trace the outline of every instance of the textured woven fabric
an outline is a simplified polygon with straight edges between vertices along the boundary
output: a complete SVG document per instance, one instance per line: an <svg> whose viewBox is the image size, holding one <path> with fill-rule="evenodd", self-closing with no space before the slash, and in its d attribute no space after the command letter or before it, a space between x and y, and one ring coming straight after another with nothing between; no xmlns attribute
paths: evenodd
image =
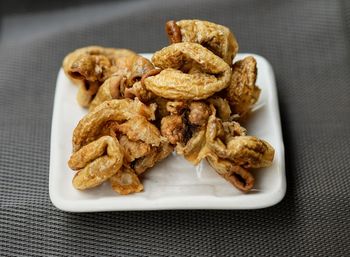
<svg viewBox="0 0 350 257"><path fill-rule="evenodd" d="M105 16L101 5L93 19L81 21L52 31L47 29L19 40L5 41L0 47L0 256L350 256L350 185L350 10L349 1L254 1L159 1L107 4ZM56 76L62 60L66 53L78 47L93 44L130 48L136 51L152 52L168 44L162 28L164 23L169 18L177 19L194 17L213 21L230 27L235 33L240 45L240 52L253 52L266 57L274 67L277 83L286 154L287 193L283 201L276 206L260 210L236 211L165 211L90 213L82 214L66 213L56 209L50 202L48 190L50 131Z"/></svg>

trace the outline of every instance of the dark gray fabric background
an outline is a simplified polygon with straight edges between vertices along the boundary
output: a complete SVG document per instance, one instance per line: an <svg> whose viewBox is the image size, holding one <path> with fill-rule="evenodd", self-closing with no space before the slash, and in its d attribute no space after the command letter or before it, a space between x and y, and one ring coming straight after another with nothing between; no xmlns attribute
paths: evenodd
<svg viewBox="0 0 350 257"><path fill-rule="evenodd" d="M56 12L51 11L3 18L0 52L0 254L4 256L350 256L350 185L350 40L350 1L280 1L276 0L262 1L178 1L152 1L108 3L90 7L77 7ZM171 18L200 18L227 25L234 31L239 42L241 52L252 52L265 56L273 65L276 76L286 152L287 194L280 204L267 209L243 211L169 211L90 213L82 214L66 213L56 209L50 202L48 191L49 149L51 119L56 77L62 59L69 51L85 45L96 44L118 47L126 47L141 52L152 52L166 45L167 41L163 31L164 22Z"/></svg>

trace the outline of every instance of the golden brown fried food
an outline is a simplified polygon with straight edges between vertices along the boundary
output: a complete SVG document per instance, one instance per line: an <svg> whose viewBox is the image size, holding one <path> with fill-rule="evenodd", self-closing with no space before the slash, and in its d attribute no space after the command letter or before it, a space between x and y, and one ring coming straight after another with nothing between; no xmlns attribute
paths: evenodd
<svg viewBox="0 0 350 257"><path fill-rule="evenodd" d="M182 37L180 28L176 23L176 21L172 20L171 20L166 23L165 28L166 34L167 34L170 41L170 43L177 43L182 42Z"/></svg>
<svg viewBox="0 0 350 257"><path fill-rule="evenodd" d="M153 100L152 102L153 102L157 104L156 117L156 122L159 123L158 125L160 125L160 123L161 119L166 116L170 114L168 110L167 109L167 103L171 100L156 96ZM158 127L160 126L156 126Z"/></svg>
<svg viewBox="0 0 350 257"><path fill-rule="evenodd" d="M133 193L141 192L144 188L138 177L135 173L135 171L128 167L123 166L117 173L110 178L110 182L113 189L113 190L122 195L125 195Z"/></svg>
<svg viewBox="0 0 350 257"><path fill-rule="evenodd" d="M145 117L141 116L137 116L133 117L129 120L125 122L118 127L118 130L127 136L130 140L137 141L141 141L152 146L159 146L162 140L160 133L156 126L149 122Z"/></svg>
<svg viewBox="0 0 350 257"><path fill-rule="evenodd" d="M117 75L125 79L125 86L131 86L136 81L141 79L142 75L150 70L154 69L152 63L148 60L127 49L123 49L105 48L96 46L87 47L78 49L66 56L63 62L63 68L66 74L75 84L79 85L78 100L79 104L85 107L88 107L95 96L100 86L105 81L113 75ZM112 91L109 95L105 93L99 96L99 103L103 100L109 100L114 99L115 92ZM114 86L111 90L115 90Z"/></svg>
<svg viewBox="0 0 350 257"><path fill-rule="evenodd" d="M207 128L203 127L194 132L190 139L185 143L187 144L177 144L176 149L177 154L183 155L186 160L190 162L194 165L199 165L200 161L206 158L210 150L207 146L206 143L206 129Z"/></svg>
<svg viewBox="0 0 350 257"><path fill-rule="evenodd" d="M253 57L249 56L237 62L233 65L233 69L231 79L229 85L226 89L226 97L234 113L238 114L242 120L250 111L253 104L255 104L259 97L260 93L260 89L255 85L257 76L257 70L256 61Z"/></svg>
<svg viewBox="0 0 350 257"><path fill-rule="evenodd" d="M168 139L169 142L174 145L184 140L185 126L184 122L183 121L182 116L178 115L170 115L163 118L162 117L161 124L161 135Z"/></svg>
<svg viewBox="0 0 350 257"><path fill-rule="evenodd" d="M222 121L229 121L231 118L231 109L229 104L227 100L221 97L214 96L207 99L208 103L212 104L215 107L217 115Z"/></svg>
<svg viewBox="0 0 350 257"><path fill-rule="evenodd" d="M231 72L230 66L220 58L199 44L193 43L177 43L164 48L154 54L152 60L155 65L163 70L158 75L147 77L144 81L145 87L156 95L169 99L182 100L198 100L207 98L228 86L230 78Z"/></svg>
<svg viewBox="0 0 350 257"><path fill-rule="evenodd" d="M156 105L152 103L149 107L145 105L137 99L133 100L129 99L117 99L104 102L98 106L91 112L84 116L80 121L73 133L73 151L77 151L84 145L97 139L101 135L101 131L108 122L114 121L118 121L123 122L135 117L136 116L143 116L149 120L155 120L155 113Z"/></svg>
<svg viewBox="0 0 350 257"><path fill-rule="evenodd" d="M118 172L123 162L123 151L117 139L109 136L104 136L84 146L72 155L68 163L69 167L73 170L77 170L77 172L73 179L73 184L76 189L82 190L92 188L101 184L112 176Z"/></svg>
<svg viewBox="0 0 350 257"><path fill-rule="evenodd" d="M151 149L151 146L139 140L140 141L134 141L130 140L127 136L123 135L119 138L119 142L124 151L124 158L126 163L130 163L134 161L134 160L145 156L150 153Z"/></svg>
<svg viewBox="0 0 350 257"><path fill-rule="evenodd" d="M97 186L109 179L113 190L123 195L143 191L143 186L138 176L142 174L172 153L175 147L176 152L195 165L205 158L219 175L245 193L254 186L254 178L248 169L266 167L272 164L274 156L274 149L268 142L248 135L246 129L237 122L245 119L260 95L260 89L255 85L257 73L256 60L252 57L248 57L232 65L232 61L238 50L238 45L234 36L227 27L206 21L195 20L167 21L166 30L172 44L155 53L152 59L153 63L131 51L124 49L103 48L96 46L78 49L65 58L63 64L64 71L73 82L79 85L78 100L82 106L90 106L90 113L83 117L75 129L73 135L73 153L69 161L69 167L78 171L73 180L74 186L79 189L85 189Z"/></svg>
<svg viewBox="0 0 350 257"><path fill-rule="evenodd" d="M141 191L143 187L135 173L140 174L152 167L171 153L173 149L168 143L166 139L161 137L160 133L156 126L149 121L155 118L155 105L147 106L142 103L137 98L134 100L128 99L112 100L104 102L89 113L80 121L73 134L73 148L74 152L69 162L69 166L75 170L80 169L73 181L74 186L79 189L85 189L97 186L110 178L113 189L121 194L125 194ZM118 156L116 154L116 144L119 150ZM121 166L124 162L124 168L120 171ZM114 161L118 157L118 162Z"/></svg>
<svg viewBox="0 0 350 257"><path fill-rule="evenodd" d="M122 93L125 90L127 78L125 76L119 75L113 75L109 78L100 86L96 95L93 99L90 104L89 109L91 111L104 101L123 98Z"/></svg>
<svg viewBox="0 0 350 257"><path fill-rule="evenodd" d="M202 126L206 125L208 119L210 114L210 110L207 104L206 104L202 102L192 102L189 106L189 112L188 119L189 123L193 125Z"/></svg>
<svg viewBox="0 0 350 257"><path fill-rule="evenodd" d="M238 166L242 166L248 168L260 168L270 166L272 162L274 155L274 150L270 144L265 141L252 136L232 136L227 133L222 133L222 128L225 132L225 129L220 119L217 118L213 115L211 115L208 121L206 138L208 147L219 157L225 159L231 160L234 164ZM225 136L223 139L223 135Z"/></svg>
<svg viewBox="0 0 350 257"><path fill-rule="evenodd" d="M143 173L150 168L151 168L157 163L169 156L173 151L173 146L171 145L167 142L162 142L160 146L158 147L152 147L152 149L150 153L143 157L136 160L135 161L132 165L136 173L139 175Z"/></svg>
<svg viewBox="0 0 350 257"><path fill-rule="evenodd" d="M176 22L174 21L170 21L166 23L166 31L170 39L171 43L185 42L189 42L201 44L207 48L215 54L222 58L230 65L232 64L232 61L238 51L238 44L233 34L227 27L210 22L206 21L198 20L181 20Z"/></svg>
<svg viewBox="0 0 350 257"><path fill-rule="evenodd" d="M175 115L179 115L183 113L183 112L187 107L187 103L183 101L170 101L166 103L166 110L171 114Z"/></svg>
<svg viewBox="0 0 350 257"><path fill-rule="evenodd" d="M124 97L127 98L133 99L136 97L141 101L145 103L151 102L155 97L155 96L152 92L147 90L141 82L142 81L136 81L131 87L125 88Z"/></svg>
<svg viewBox="0 0 350 257"><path fill-rule="evenodd" d="M236 122L232 121L228 121L224 122L220 119L216 117L216 111L213 105L211 105L211 114L205 126L199 128L195 131L190 139L184 144L178 144L176 148L177 153L183 155L187 160L196 165L203 159L206 158L214 169L224 178L241 190L246 191L250 190L254 184L254 179L250 172L245 168L258 168L270 166L274 156L274 150L270 144L263 140L250 136L246 136L246 130Z"/></svg>
<svg viewBox="0 0 350 257"><path fill-rule="evenodd" d="M238 166L227 160L218 158L219 157L213 154L209 154L207 157L207 160L212 167L216 170L216 172L229 182L234 186L243 191L246 192L253 188L255 180L252 174L247 170L239 166Z"/></svg>
<svg viewBox="0 0 350 257"><path fill-rule="evenodd" d="M247 130L243 127L237 122L233 121L229 121L231 122L222 122L222 124L224 131L226 140L227 140L232 137L239 136L246 136L247 134Z"/></svg>

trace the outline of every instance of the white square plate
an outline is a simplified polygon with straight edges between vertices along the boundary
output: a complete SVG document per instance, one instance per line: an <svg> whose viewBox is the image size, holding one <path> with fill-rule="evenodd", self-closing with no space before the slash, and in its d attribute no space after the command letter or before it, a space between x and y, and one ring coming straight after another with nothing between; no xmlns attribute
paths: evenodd
<svg viewBox="0 0 350 257"><path fill-rule="evenodd" d="M254 135L266 140L275 148L275 158L271 167L253 171L256 181L254 188L248 193L243 193L234 187L222 178L204 161L195 168L181 157L173 154L150 170L145 173L142 179L144 186L144 192L125 196L119 195L112 190L108 182L94 189L83 191L79 191L73 188L71 181L75 172L69 169L67 162L70 156L72 148L71 140L73 131L79 120L88 112L79 106L76 100L77 87L72 84L65 75L62 68L59 72L57 82L52 124L49 189L51 201L58 208L65 211L82 212L133 210L191 209L255 209L271 206L279 202L284 196L286 189L284 158L284 151L274 74L271 66L265 58L252 54L238 54L235 60L241 59L248 55L252 55L257 59L258 73L257 84L262 90L260 98L251 117L246 125L249 135ZM151 54L142 54L147 58L151 58Z"/></svg>

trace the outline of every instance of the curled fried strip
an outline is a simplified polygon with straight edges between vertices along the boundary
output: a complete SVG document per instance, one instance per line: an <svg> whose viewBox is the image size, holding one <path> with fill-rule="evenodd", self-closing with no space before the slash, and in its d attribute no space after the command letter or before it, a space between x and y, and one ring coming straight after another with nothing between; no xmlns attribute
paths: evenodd
<svg viewBox="0 0 350 257"><path fill-rule="evenodd" d="M217 172L219 174L234 186L243 191L246 192L253 188L255 179L254 178L252 174L247 170L239 166L235 165L231 162L223 159L218 158L216 155L208 155L207 160L209 163Z"/></svg>
<svg viewBox="0 0 350 257"><path fill-rule="evenodd" d="M173 151L173 147L167 142L162 142L160 146L158 147L153 147L150 153L142 158L141 158L137 160L133 164L135 172L139 175L143 173L147 170L152 167L157 163L169 156Z"/></svg>
<svg viewBox="0 0 350 257"><path fill-rule="evenodd" d="M121 94L124 89L126 85L126 77L119 75L115 76L112 76L105 81L98 90L97 94L91 102L89 109L91 111L95 108L100 104L105 101L122 98L122 94Z"/></svg>
<svg viewBox="0 0 350 257"><path fill-rule="evenodd" d="M128 195L126 194L141 192L144 188L138 177L132 169L128 167L123 166L115 175L110 178L110 182L113 189L113 190L122 195Z"/></svg>
<svg viewBox="0 0 350 257"><path fill-rule="evenodd" d="M86 145L72 155L68 163L69 167L74 170L78 170L73 179L73 186L77 189L82 190L95 187L101 184L115 174L120 168L123 162L123 151L121 148L117 139L109 136L103 136L97 140Z"/></svg>
<svg viewBox="0 0 350 257"><path fill-rule="evenodd" d="M101 131L107 122L116 121L125 121L130 119L136 116L144 116L146 119L151 120L155 119L155 113L156 105L152 104L150 106L146 106L137 99L133 100L129 99L117 99L104 102L98 106L91 112L82 118L73 133L73 150L74 152L80 149L84 145L88 143L93 141L100 136Z"/></svg>
<svg viewBox="0 0 350 257"><path fill-rule="evenodd" d="M217 115L221 120L225 121L229 121L231 116L231 109L229 104L227 100L220 97L212 97L207 100L207 101L215 107L217 114Z"/></svg>
<svg viewBox="0 0 350 257"><path fill-rule="evenodd" d="M161 121L161 133L170 143L175 145L176 144L183 141L185 134L184 136L185 130L185 124L184 124L182 116L178 115L168 115L170 116L163 117Z"/></svg>
<svg viewBox="0 0 350 257"><path fill-rule="evenodd" d="M161 69L154 69L152 70L151 70L143 75L141 79L142 86L143 84L144 86L144 81L147 77L154 76L160 73L161 71Z"/></svg>
<svg viewBox="0 0 350 257"><path fill-rule="evenodd" d="M183 101L170 101L166 103L166 109L169 113L174 115L178 115L182 114L183 110L187 108L187 104Z"/></svg>
<svg viewBox="0 0 350 257"><path fill-rule="evenodd" d="M260 95L260 89L256 86L257 70L257 66L256 61L253 56L249 56L237 62L233 65L233 69L231 79L229 85L226 89L226 97L234 113L238 114L241 118L245 116L250 112L252 105L256 103Z"/></svg>
<svg viewBox="0 0 350 257"><path fill-rule="evenodd" d="M165 29L171 43L178 43L182 41L181 31L179 26L178 26L174 20L169 20L171 21L166 22Z"/></svg>
<svg viewBox="0 0 350 257"><path fill-rule="evenodd" d="M195 132L190 139L185 145L179 144L176 147L176 152L179 154L184 156L186 160L197 166L203 158L204 159L208 154L210 150L209 149L206 144L206 130L205 128L201 128L200 130L195 131Z"/></svg>
<svg viewBox="0 0 350 257"><path fill-rule="evenodd" d="M206 125L208 118L210 114L210 111L209 106L202 102L192 102L189 106L189 112L188 119L189 123L193 125L202 126Z"/></svg>
<svg viewBox="0 0 350 257"><path fill-rule="evenodd" d="M206 158L214 169L224 178L241 190L246 192L252 188L254 184L254 179L252 175L246 168L258 168L270 166L274 156L274 150L270 144L263 140L250 136L246 136L246 130L237 123L233 121L229 122L224 122L220 119L216 117L216 109L211 105L211 114L206 125L198 128L193 134L191 138L187 141L185 145L178 144L176 148L177 153L183 155L187 160L196 165L202 160Z"/></svg>
<svg viewBox="0 0 350 257"><path fill-rule="evenodd" d="M77 99L79 104L84 107L88 107L97 92L100 85L115 72L122 67L123 59L136 55L136 53L126 49L121 49L105 48L98 46L90 46L75 50L69 54L64 58L62 66L65 73L70 80L75 84L79 85L79 89Z"/></svg>
<svg viewBox="0 0 350 257"><path fill-rule="evenodd" d="M79 86L78 92L76 98L78 102L81 106L85 107L89 106L90 103L95 96L99 89L100 85L100 83L96 81L92 82L83 82L77 86Z"/></svg>
<svg viewBox="0 0 350 257"><path fill-rule="evenodd" d="M125 89L124 96L126 98L134 99L136 97L141 101L145 103L149 102L154 99L154 95L152 92L147 90L144 86L141 81L137 81L130 87Z"/></svg>
<svg viewBox="0 0 350 257"><path fill-rule="evenodd" d="M274 149L269 143L265 141L252 136L231 136L224 132L225 138L222 137L222 131L220 135L220 133L224 128L220 120L212 115L208 120L207 131L207 143L209 148L219 157L225 159L231 160L234 164L239 166L243 166L247 168L259 168L266 167L270 166L274 157Z"/></svg>
<svg viewBox="0 0 350 257"><path fill-rule="evenodd" d="M223 89L227 86L230 79L231 71L229 66L220 58L199 44L193 43L177 43L164 48L154 54L152 60L156 66L164 69L157 75L145 78L144 82L147 89L151 91L156 95L169 99L194 100L204 99Z"/></svg>
<svg viewBox="0 0 350 257"><path fill-rule="evenodd" d="M210 22L206 21L196 20L181 20L176 22L172 21L167 22L166 26L166 30L169 37L172 43L183 42L189 42L198 43L204 46L217 55L222 58L230 65L231 65L234 57L238 51L238 44L233 34L227 27Z"/></svg>
<svg viewBox="0 0 350 257"><path fill-rule="evenodd" d="M92 46L78 49L66 56L63 62L63 68L67 76L71 79L73 83L79 85L78 100L79 104L85 107L89 106L100 86L106 80L113 75L118 75L126 78L125 86L130 87L136 81L141 79L142 75L155 68L150 61L132 51L125 49L104 48L97 46ZM99 97L99 101L113 99L113 92L110 94L103 94L104 97L109 96L108 98Z"/></svg>
<svg viewBox="0 0 350 257"><path fill-rule="evenodd" d="M141 141L134 141L130 140L127 136L123 135L119 138L119 142L122 147L124 151L124 159L126 163L130 163L134 161L134 160L145 156L151 152L151 146Z"/></svg>
<svg viewBox="0 0 350 257"><path fill-rule="evenodd" d="M129 120L120 125L119 124L118 130L127 136L130 140L135 141L141 141L152 146L159 146L162 140L160 133L156 126L151 123L145 118L142 116L137 116L133 117Z"/></svg>

